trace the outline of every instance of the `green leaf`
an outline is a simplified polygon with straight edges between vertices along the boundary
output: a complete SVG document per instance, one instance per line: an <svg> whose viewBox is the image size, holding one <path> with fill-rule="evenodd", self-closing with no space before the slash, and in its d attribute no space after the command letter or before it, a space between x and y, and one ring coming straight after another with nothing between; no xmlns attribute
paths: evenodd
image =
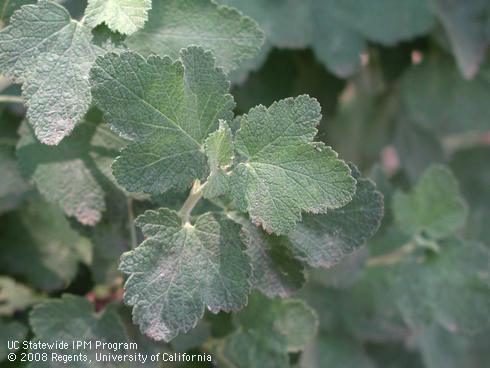
<svg viewBox="0 0 490 368"><path fill-rule="evenodd" d="M490 98L490 80L481 74L471 81L467 81L462 78L455 65L445 60L435 59L410 69L405 74L402 80L401 89L402 102L411 121L424 126L440 136L469 131L482 132L490 129L490 107L487 102Z"/></svg>
<svg viewBox="0 0 490 368"><path fill-rule="evenodd" d="M229 184L229 178L225 170L232 164L234 150L232 132L228 125L225 121L220 121L219 129L209 135L205 142L204 148L208 159L208 164L210 168L210 173L207 179L207 183L203 190L204 198L213 198L227 193Z"/></svg>
<svg viewBox="0 0 490 368"><path fill-rule="evenodd" d="M425 171L417 185L408 193L404 193L398 190L393 197L393 208L395 219L400 229L406 233L412 235L423 233L435 240L447 237L463 226L466 220L467 214L467 207L460 193L458 183L450 170L443 166L432 166Z"/></svg>
<svg viewBox="0 0 490 368"><path fill-rule="evenodd" d="M250 257L252 268L252 286L260 291L269 297L273 297L277 296L285 298L291 295L301 287L305 283L304 269L303 265L295 258L291 249L291 244L288 238L284 236L277 236L267 233L250 222L250 220L242 216L236 216L233 219L242 225L242 238L247 247L247 252Z"/></svg>
<svg viewBox="0 0 490 368"><path fill-rule="evenodd" d="M73 355L79 354L81 350L73 349L71 341L92 341L92 349L86 349L83 353L95 362L95 353L106 354L110 352L115 355L124 354L125 350L124 345L117 352L101 347L95 349L95 342L108 343L127 343L127 337L121 319L112 305L107 306L102 312L95 312L92 304L86 299L82 297L68 294L64 294L60 299L49 299L43 303L36 306L30 314L29 321L35 336L34 340L49 343L57 341L65 341L69 343L69 348L65 350L49 350L48 355L53 353ZM75 367L88 367L93 366L89 361L85 362L74 362ZM30 367L44 367L43 362L33 362ZM103 365L110 367L120 367L120 363L110 363ZM34 350L33 352L47 352L44 350Z"/></svg>
<svg viewBox="0 0 490 368"><path fill-rule="evenodd" d="M304 216L302 222L297 225L296 230L289 235L295 256L314 267L330 267L339 262L342 258L351 253L361 246L378 230L383 214L383 197L376 189L375 185L372 181L360 177L360 173L355 166L351 165L352 175L357 181L357 189L352 201L342 208L334 209L322 215L316 215L308 214Z"/></svg>
<svg viewBox="0 0 490 368"><path fill-rule="evenodd" d="M337 1L333 0L310 0L291 2L283 2L263 0L220 0L220 2L234 6L257 21L264 30L268 40L273 46L281 48L304 48L311 46L319 58L332 72L341 77L351 76L361 64L359 55L366 48L367 40L388 45L392 45L401 41L410 39L428 32L434 27L435 23L434 19L425 0L411 0L396 4L389 0L373 0L361 2L354 0Z"/></svg>
<svg viewBox="0 0 490 368"><path fill-rule="evenodd" d="M302 356L299 367L306 368L340 367L345 368L375 368L375 365L366 353L360 341L346 335L344 336L332 333L321 333L315 341L307 349Z"/></svg>
<svg viewBox="0 0 490 368"><path fill-rule="evenodd" d="M40 0L37 5L26 5L13 14L10 25L0 32L0 71L7 76L23 83L23 92L28 108L27 116L34 127L36 136L43 144L56 145L66 136L70 134L76 124L80 122L90 105L91 99L88 77L89 71L95 58L102 53L102 49L92 44L92 36L90 29L71 19L66 9L52 1Z"/></svg>
<svg viewBox="0 0 490 368"><path fill-rule="evenodd" d="M13 341L23 341L26 337L29 330L25 325L19 322L15 321L4 320L0 319L0 362L7 358L7 354L13 351L8 349L8 342Z"/></svg>
<svg viewBox="0 0 490 368"><path fill-rule="evenodd" d="M29 127L24 127L17 149L21 171L25 177L34 182L40 192L48 201L58 204L68 216L73 216L81 223L85 225L94 225L100 220L102 213L105 209L104 190L104 182L113 178L110 172L110 165L124 144L122 140L109 131L107 127L88 121L86 121L76 127L72 135L55 147L47 146L37 141Z"/></svg>
<svg viewBox="0 0 490 368"><path fill-rule="evenodd" d="M263 42L263 35L255 22L232 8L224 6L220 6L209 0L166 0L164 1L155 1L148 21L144 29L130 37L126 42L129 48L147 55L154 53L163 57L168 55L175 59L179 57L180 50L191 45L199 46L213 51L216 56L217 64L228 71L236 68L241 60L250 58L257 54Z"/></svg>
<svg viewBox="0 0 490 368"><path fill-rule="evenodd" d="M31 4L35 2L35 0L3 0L1 5L0 6L0 28L1 28L3 24L8 23L9 18L11 17L15 10L19 8L23 5Z"/></svg>
<svg viewBox="0 0 490 368"><path fill-rule="evenodd" d="M488 44L490 40L489 26L490 18L490 6L487 0L468 0L464 2L456 2L449 0L429 0L433 10L439 19L446 31L458 64L459 69L466 79L470 79L474 78L478 71L480 64L484 59Z"/></svg>
<svg viewBox="0 0 490 368"><path fill-rule="evenodd" d="M31 189L28 183L23 178L18 167L18 163L15 154L15 148L11 146L0 144L0 172L2 172L4 176L0 182L0 213L16 208L28 195Z"/></svg>
<svg viewBox="0 0 490 368"><path fill-rule="evenodd" d="M237 368L252 368L256 367L279 368L290 367L288 352L297 352L303 349L309 343L316 333L318 323L316 313L301 300L295 299L284 300L280 299L269 299L257 293L250 295L248 307L235 316L235 322L239 329L226 339L224 353L226 359L232 362Z"/></svg>
<svg viewBox="0 0 490 368"><path fill-rule="evenodd" d="M92 28L102 23L106 23L111 30L123 34L130 35L143 27L148 18L148 12L152 6L152 0L89 0L85 13L85 23Z"/></svg>
<svg viewBox="0 0 490 368"><path fill-rule="evenodd" d="M490 319L488 313L490 306L490 277L488 269L490 262L490 251L479 243L452 240L445 243L441 252L423 262L414 258L403 265L399 271L395 287L397 304L406 322L414 328L428 326L435 321L450 331L465 333L474 333L490 328Z"/></svg>
<svg viewBox="0 0 490 368"><path fill-rule="evenodd" d="M0 276L0 315L13 315L16 311L21 311L32 305L40 300L40 296L36 294L33 290L9 277Z"/></svg>
<svg viewBox="0 0 490 368"><path fill-rule="evenodd" d="M478 239L488 245L490 245L490 229L488 225L488 220L490 217L490 168L488 164L490 157L490 147L482 145L481 146L469 147L456 152L451 159L450 166L461 185L462 192L470 207L469 215L465 229L465 233L471 237Z"/></svg>
<svg viewBox="0 0 490 368"><path fill-rule="evenodd" d="M232 96L228 94L229 85L222 70L215 67L213 55L196 46L181 51L182 61L173 62L168 58L150 56L147 60L135 53L109 54L97 59L91 74L92 91L96 105L103 111L112 129L122 136L133 140L122 152L113 165L113 172L118 182L129 191L138 192L161 193L173 188L184 189L196 178L201 178L207 173L207 168L203 145L208 134L217 128L219 119L232 120L234 103Z"/></svg>
<svg viewBox="0 0 490 368"><path fill-rule="evenodd" d="M17 211L4 216L0 224L0 231L2 238L0 245L2 257L0 257L0 271L21 277L39 289L53 290L64 287L75 277L78 267L78 263L84 259L82 255L83 251L90 247L90 243L72 230L63 213L53 206L41 201L35 201Z"/></svg>
<svg viewBox="0 0 490 368"><path fill-rule="evenodd" d="M315 127L321 119L319 103L314 99L305 95L294 98L288 98L272 104L269 108L259 105L241 118L240 128L235 137L236 150L242 156L242 162L237 165L232 172L230 184L231 195L240 211L248 211L254 224L261 225L266 231L285 234L294 230L296 222L300 220L302 211L317 213L344 206L352 199L355 189L355 181L350 175L350 171L347 165L337 158L337 154L329 147L312 141L317 131Z"/></svg>
<svg viewBox="0 0 490 368"><path fill-rule="evenodd" d="M199 216L193 225L188 223L183 224L176 212L162 208L157 211L148 211L137 218L136 222L147 239L135 250L124 254L121 259L120 270L129 275L126 285L125 302L133 307L133 319L140 327L141 331L154 339L168 341L174 338L180 332L188 332L202 317L206 306L211 312L238 310L245 305L250 286L249 279L251 271L248 258L239 237L239 226L226 218L209 213Z"/></svg>

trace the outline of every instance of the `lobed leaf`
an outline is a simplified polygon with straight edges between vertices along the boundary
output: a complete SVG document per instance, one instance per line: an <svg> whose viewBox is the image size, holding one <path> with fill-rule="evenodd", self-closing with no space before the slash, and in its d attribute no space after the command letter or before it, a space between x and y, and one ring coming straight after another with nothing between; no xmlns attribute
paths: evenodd
<svg viewBox="0 0 490 368"><path fill-rule="evenodd" d="M157 211L147 211L135 220L147 239L135 250L124 254L121 259L120 270L129 275L125 288L125 302L133 307L133 319L140 327L141 331L154 339L170 341L180 332L186 332L193 328L202 317L206 306L212 312L238 310L246 304L250 286L249 279L251 271L248 258L239 237L239 226L226 218L209 213L199 216L193 225L183 224L177 213L168 209L162 208Z"/></svg>
<svg viewBox="0 0 490 368"><path fill-rule="evenodd" d="M163 193L173 188L182 189L189 186L194 179L203 177L207 173L207 168L203 145L208 134L218 128L218 119L231 120L233 116L234 100L228 93L229 85L222 70L215 67L215 60L211 54L198 47L191 47L181 51L181 61L172 62L168 57L149 56L148 60L133 52L126 52L119 55L111 53L97 59L91 74L92 91L95 103L104 113L112 129L124 137L132 140L113 164L113 173L119 183L130 192Z"/></svg>
<svg viewBox="0 0 490 368"><path fill-rule="evenodd" d="M357 180L357 189L352 201L343 207L329 211L325 214L318 215L306 214L293 232L289 236L293 252L297 258L304 261L313 267L330 267L339 262L342 258L351 253L364 244L368 238L375 234L379 227L383 216L383 196L377 191L374 183L368 179L361 178L360 173L356 167L350 164L353 177Z"/></svg>
<svg viewBox="0 0 490 368"><path fill-rule="evenodd" d="M404 193L398 190L393 197L393 208L395 219L400 229L406 233L412 235L423 233L433 239L441 239L449 236L464 225L467 215L467 207L460 193L458 183L451 171L443 166L431 166L424 173L417 184L410 193Z"/></svg>
<svg viewBox="0 0 490 368"><path fill-rule="evenodd" d="M19 159L19 165L24 176L35 183L39 191L48 201L58 204L68 216L73 216L81 223L85 225L94 225L101 220L102 213L105 209L104 181L111 180L110 165L125 142L113 134L104 126L89 121L85 121L76 128L72 135L55 147L46 146L38 142L29 128L24 126L21 138L17 146L17 155Z"/></svg>
<svg viewBox="0 0 490 368"><path fill-rule="evenodd" d="M260 105L241 118L240 127L235 137L236 151L243 157L241 162L235 167L231 175L230 187L231 195L238 209L249 213L253 222L263 227L266 231L281 234L292 232L303 211L319 213L346 205L352 199L355 189L355 180L351 177L349 167L342 161L337 159L337 155L331 148L311 141L317 132L315 127L320 121L320 106L316 100L305 95L294 98L288 98L272 104L268 109Z"/></svg>
<svg viewBox="0 0 490 368"><path fill-rule="evenodd" d="M89 0L85 13L85 23L92 28L102 23L106 23L111 30L123 34L130 35L143 27L148 18L148 12L152 6L152 0Z"/></svg>
<svg viewBox="0 0 490 368"><path fill-rule="evenodd" d="M23 83L23 93L28 107L27 116L35 131L36 135L41 142L50 145L56 145L66 136L70 134L76 124L80 122L90 106L91 98L88 77L89 71L95 58L104 51L92 43L92 35L89 28L72 19L66 9L54 2L47 0L41 0L35 5L27 5L15 12L8 27L0 31L0 71L7 76Z"/></svg>
<svg viewBox="0 0 490 368"><path fill-rule="evenodd" d="M129 48L147 55L154 54L162 56L169 56L175 59L179 58L181 49L193 45L200 46L207 50L211 50L216 55L217 65L221 66L227 71L236 68L242 60L250 58L257 54L263 42L263 35L254 20L244 16L233 8L218 5L210 0L166 0L164 1L155 1L147 23L144 29L129 37L126 42Z"/></svg>

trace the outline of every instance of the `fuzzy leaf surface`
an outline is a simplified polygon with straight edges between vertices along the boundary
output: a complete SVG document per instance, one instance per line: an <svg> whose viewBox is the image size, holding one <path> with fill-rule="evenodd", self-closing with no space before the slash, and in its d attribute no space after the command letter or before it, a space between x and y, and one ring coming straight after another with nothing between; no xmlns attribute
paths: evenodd
<svg viewBox="0 0 490 368"><path fill-rule="evenodd" d="M91 27L94 27L102 23L106 23L111 30L122 34L129 35L135 32L143 27L148 18L148 12L151 8L152 4L152 0L89 0L85 13L85 23Z"/></svg>
<svg viewBox="0 0 490 368"><path fill-rule="evenodd" d="M213 198L224 194L228 191L229 183L229 178L225 170L231 164L233 160L234 149L232 132L226 122L220 121L219 129L209 135L205 142L205 150L208 160L208 164L210 169L210 173L207 179L207 183L204 189L204 198Z"/></svg>
<svg viewBox="0 0 490 368"><path fill-rule="evenodd" d="M393 197L393 208L395 219L400 229L408 234L413 235L423 232L431 238L436 239L440 239L449 236L464 225L467 215L467 207L461 195L458 183L452 172L443 166L432 166L425 171L417 185L408 193L404 193L398 190Z"/></svg>
<svg viewBox="0 0 490 368"><path fill-rule="evenodd" d="M342 208L335 209L319 215L308 214L304 215L303 220L297 226L295 231L289 235L295 256L313 267L330 267L339 262L342 258L351 253L364 244L378 229L384 212L383 207L383 198L372 181L360 177L360 173L356 167L351 165L353 176L357 181L357 189L352 201Z"/></svg>
<svg viewBox="0 0 490 368"><path fill-rule="evenodd" d="M58 204L68 216L73 216L81 223L85 225L94 225L100 220L102 213L105 209L104 188L103 181L113 178L110 172L110 164L124 143L120 138L115 135L105 126L86 121L76 127L72 135L61 142L58 146L52 147L43 144L37 141L32 132L27 126L23 127L23 133L17 147L17 155L19 159L19 165L24 176L35 183L39 191L48 201Z"/></svg>
<svg viewBox="0 0 490 368"><path fill-rule="evenodd" d="M250 287L249 279L251 271L248 258L239 237L239 225L225 218L209 213L199 216L193 225L187 224L183 225L176 212L162 208L157 211L148 211L137 218L136 222L146 236L146 240L135 250L124 254L121 259L120 270L129 275L125 288L125 302L133 307L133 321L139 325L142 332L154 339L168 341L176 337L179 332L186 332L195 326L202 317L206 306L211 312L238 310L245 305Z"/></svg>
<svg viewBox="0 0 490 368"><path fill-rule="evenodd" d="M242 237L244 242L247 246L247 252L250 257L252 268L252 286L271 298L276 296L285 298L291 295L301 287L305 283L304 268L301 262L294 258L290 241L287 237L268 234L250 222L247 218L241 216L233 219L242 225Z"/></svg>
<svg viewBox="0 0 490 368"><path fill-rule="evenodd" d="M112 129L124 137L133 140L121 153L112 166L114 175L119 183L129 191L136 192L161 193L173 188L182 190L189 186L192 180L203 177L208 172L203 145L207 135L218 128L218 119L229 120L233 117L234 100L228 93L229 85L222 70L215 67L215 60L211 53L197 47L191 47L181 51L181 61L174 62L168 57L149 56L148 60L133 52L118 54L107 54L97 60L91 72L92 91L96 105L103 111Z"/></svg>
<svg viewBox="0 0 490 368"><path fill-rule="evenodd" d="M216 56L218 65L223 67L228 71L237 67L240 61L251 58L257 54L263 42L263 35L254 20L244 16L233 8L218 5L209 0L166 0L164 1L154 1L152 10L148 21L144 29L129 37L126 43L129 48L147 55L154 53L163 57L168 55L175 59L179 57L180 50L190 45L200 46L208 50L212 50Z"/></svg>
<svg viewBox="0 0 490 368"><path fill-rule="evenodd" d="M71 19L67 10L54 2L46 0L40 0L38 4L24 6L13 15L9 26L0 32L0 71L7 76L23 83L23 92L28 108L27 116L34 128L36 136L43 144L56 145L66 136L70 134L76 124L81 121L91 102L90 87L88 81L88 75L94 59L104 51L93 44L90 29Z"/></svg>
<svg viewBox="0 0 490 368"><path fill-rule="evenodd" d="M235 137L236 150L244 159L235 167L231 176L230 187L231 195L240 211L249 212L252 221L269 232L284 234L292 231L299 220L303 211L319 213L346 205L352 198L355 191L355 181L350 174L350 170L331 148L312 141L317 132L316 127L321 118L320 107L315 99L303 95L296 98L288 98L272 104L269 108L259 105L241 118L240 128Z"/></svg>

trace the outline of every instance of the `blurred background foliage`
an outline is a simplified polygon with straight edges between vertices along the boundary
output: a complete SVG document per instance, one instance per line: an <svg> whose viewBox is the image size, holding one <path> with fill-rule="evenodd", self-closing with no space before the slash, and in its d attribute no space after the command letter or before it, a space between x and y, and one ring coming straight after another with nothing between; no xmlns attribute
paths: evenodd
<svg viewBox="0 0 490 368"><path fill-rule="evenodd" d="M385 216L380 230L364 247L330 269L309 272L306 285L297 293L317 311L320 321L319 334L303 354L290 353L290 362L293 367L386 368L481 368L490 366L490 228L490 62L488 47L490 40L490 2L486 0L365 0L219 0L236 7L256 20L266 33L266 42L260 54L232 73L232 91L237 103L236 113L241 114L257 104L269 105L276 100L305 93L320 100L323 115L318 138L334 148L343 159L355 163L365 176L371 177L385 197ZM154 343L141 336L130 320L128 309L119 304L122 278L117 269L118 256L130 247L131 230L127 222L142 211L162 204L178 207L183 199L176 195L130 201L113 186L102 221L93 229L66 218L57 206L46 202L17 166L18 130L26 112L21 104L1 103L0 111L0 360L5 359L5 339L33 336L28 323L29 308L40 301L66 293L84 296L99 308L114 301L130 334L147 351L194 351L214 349L212 342L231 333L235 328L229 314L209 315L196 329L167 345ZM396 199L401 192L422 196L418 199L430 208L442 207L452 219L439 237L430 236L433 224L423 224L411 233ZM0 21L5 25L15 8L34 1L2 1ZM74 18L82 17L85 1L62 1ZM20 88L1 77L0 88L2 95L20 95ZM93 175L99 186L110 185L101 164ZM464 209L444 207L448 195L464 202ZM435 168L445 171L442 180L428 178ZM452 180L456 181L455 192L445 193ZM414 222L425 215L418 207ZM424 192L424 180L433 186ZM0 366L15 366L5 361Z"/></svg>

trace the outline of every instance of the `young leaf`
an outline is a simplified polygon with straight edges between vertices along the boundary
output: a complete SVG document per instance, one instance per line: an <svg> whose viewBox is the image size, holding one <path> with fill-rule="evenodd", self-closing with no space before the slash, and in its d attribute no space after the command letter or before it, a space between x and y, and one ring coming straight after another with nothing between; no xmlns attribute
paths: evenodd
<svg viewBox="0 0 490 368"><path fill-rule="evenodd" d="M110 164L124 143L121 139L113 134L105 126L86 121L76 127L72 135L55 147L46 146L37 141L28 127L23 127L22 135L17 148L17 154L19 158L19 165L24 176L34 182L40 192L47 200L58 204L68 216L73 216L81 223L85 225L95 225L100 219L105 207L104 192L102 184L104 180L111 179ZM104 175L109 175L106 179Z"/></svg>
<svg viewBox="0 0 490 368"><path fill-rule="evenodd" d="M168 55L175 59L179 58L179 53L181 49L191 45L196 45L213 51L217 59L217 64L228 71L236 68L241 61L252 57L258 52L263 42L263 35L255 22L232 8L217 5L212 0L166 0L164 1L154 1L148 22L143 30L128 38L126 42L129 48L147 55L154 53L163 57Z"/></svg>
<svg viewBox="0 0 490 368"><path fill-rule="evenodd" d="M277 236L267 233L250 222L247 218L241 216L233 219L242 225L242 237L244 242L247 246L247 252L250 257L252 268L252 286L271 298L277 296L283 298L290 296L305 283L304 268L300 261L294 258L289 239L284 236Z"/></svg>
<svg viewBox="0 0 490 368"><path fill-rule="evenodd" d="M106 23L111 30L123 34L130 35L143 27L148 18L148 12L152 6L152 0L89 0L85 13L85 23L92 28L102 23Z"/></svg>
<svg viewBox="0 0 490 368"><path fill-rule="evenodd" d="M168 341L174 338L180 332L186 332L193 328L203 315L206 306L213 314L221 310L230 311L239 309L246 304L250 286L249 279L251 271L248 258L239 237L239 226L230 220L220 216L207 213L198 217L193 225L187 223L183 224L176 212L163 208L156 211L148 211L137 218L136 222L147 238L138 248L122 256L120 270L129 275L125 288L125 302L133 306L133 321L140 325L141 331L154 339Z"/></svg>
<svg viewBox="0 0 490 368"><path fill-rule="evenodd" d="M194 179L203 177L207 170L206 157L203 151L203 144L208 134L217 128L219 119L232 120L234 104L232 96L228 94L229 85L222 70L215 67L215 62L212 54L196 47L181 50L181 61L172 62L169 58L150 56L147 60L135 53L109 54L98 58L91 72L91 83L95 103L104 113L112 128L122 136L133 140L121 153L113 165L113 172L118 182L129 191L138 192L161 193L173 188L182 189L189 186Z"/></svg>
<svg viewBox="0 0 490 368"><path fill-rule="evenodd" d="M4 320L0 319L0 362L7 358L7 354L13 350L7 348L10 341L23 341L27 335L29 330L26 326L19 322L15 321Z"/></svg>
<svg viewBox="0 0 490 368"><path fill-rule="evenodd" d="M480 64L484 59L486 50L490 40L490 35L488 29L488 25L490 21L490 4L485 0L468 0L464 2L454 2L450 0L429 0L435 13L441 22L448 36L460 70L463 75L466 79L472 79L477 74Z"/></svg>
<svg viewBox="0 0 490 368"><path fill-rule="evenodd" d="M40 300L40 296L35 293L32 289L22 284L17 282L12 278L0 276L0 315L13 315L15 312L23 310Z"/></svg>
<svg viewBox="0 0 490 368"><path fill-rule="evenodd" d="M88 78L90 68L97 55L102 54L103 50L93 44L90 29L71 19L67 10L53 1L41 0L35 5L27 5L15 12L11 19L10 25L0 32L0 72L23 83L23 92L28 108L27 116L34 127L36 136L43 144L56 145L66 136L70 134L74 127L83 117L89 107L91 100Z"/></svg>
<svg viewBox="0 0 490 368"><path fill-rule="evenodd" d="M114 344L127 342L127 337L121 320L114 307L110 305L101 312L96 313L91 303L86 299L82 297L68 294L64 294L60 299L49 299L43 303L35 306L30 314L29 321L34 333L35 340L47 343L63 340L67 342L76 341L97 341ZM108 349L100 348L85 351L91 359L95 362L95 350L99 353L109 353ZM59 354L67 354L74 355L81 352L73 348L70 342L68 350L54 350ZM114 354L120 354L125 352L123 348L117 352L111 351ZM116 363L106 365L112 367L117 367L121 365ZM43 352L43 350L36 350L32 352ZM88 362L80 366L89 366Z"/></svg>
<svg viewBox="0 0 490 368"><path fill-rule="evenodd" d="M405 193L398 191L393 195L393 208L395 219L400 229L408 234L413 235L423 232L431 238L436 240L449 236L464 225L467 215L467 207L460 193L458 183L451 171L443 166L432 166L425 171L420 180L411 192Z"/></svg>
<svg viewBox="0 0 490 368"><path fill-rule="evenodd" d="M78 263L83 260L82 254L91 244L85 239L79 236L70 226L63 213L53 206L41 201L37 201L3 217L0 223L0 231L2 235L0 265L0 270L23 278L33 285L41 289L52 290L65 286L75 277L78 267Z"/></svg>
<svg viewBox="0 0 490 368"><path fill-rule="evenodd" d="M232 163L234 150L232 132L226 122L220 120L220 125L218 130L210 134L208 138L206 139L204 148L208 159L208 164L210 168L210 173L207 179L203 192L205 198L213 198L225 194L228 190L229 182L229 178L226 172L226 167Z"/></svg>
<svg viewBox="0 0 490 368"><path fill-rule="evenodd" d="M378 229L383 215L383 197L376 189L375 185L372 181L360 177L360 173L355 166L350 165L353 177L357 180L357 189L352 201L343 207L329 211L325 214L317 215L308 214L304 216L302 221L297 225L296 230L289 235L294 253L296 257L306 262L313 267L330 267L337 263L344 257L363 245Z"/></svg>
<svg viewBox="0 0 490 368"><path fill-rule="evenodd" d="M444 248L440 253L422 263L414 258L402 266L398 274L395 287L397 304L406 322L414 328L429 326L432 322L437 322L450 331L465 333L474 333L490 328L490 320L488 313L490 306L490 279L488 269L490 262L490 251L480 243L452 240L443 244Z"/></svg>
<svg viewBox="0 0 490 368"><path fill-rule="evenodd" d="M242 117L239 130L236 134L235 143L238 153L243 156L243 161L236 166L231 174L230 188L231 194L239 210L248 211L253 222L263 227L266 231L285 234L294 230L296 222L300 220L302 211L321 213L334 208L342 207L350 201L355 191L355 180L351 177L349 167L342 161L337 159L337 155L331 148L312 141L317 131L315 127L321 119L320 106L316 100L305 95L294 98L288 98L275 103L268 108L261 105L250 110L248 114Z"/></svg>
<svg viewBox="0 0 490 368"><path fill-rule="evenodd" d="M257 293L251 295L248 307L236 315L235 322L239 328L236 332L227 339L224 351L225 358L239 368L249 368L262 367L279 368L290 367L288 353L301 351L316 334L318 322L316 313L302 301L297 299L290 299L286 300L276 299L271 300Z"/></svg>

